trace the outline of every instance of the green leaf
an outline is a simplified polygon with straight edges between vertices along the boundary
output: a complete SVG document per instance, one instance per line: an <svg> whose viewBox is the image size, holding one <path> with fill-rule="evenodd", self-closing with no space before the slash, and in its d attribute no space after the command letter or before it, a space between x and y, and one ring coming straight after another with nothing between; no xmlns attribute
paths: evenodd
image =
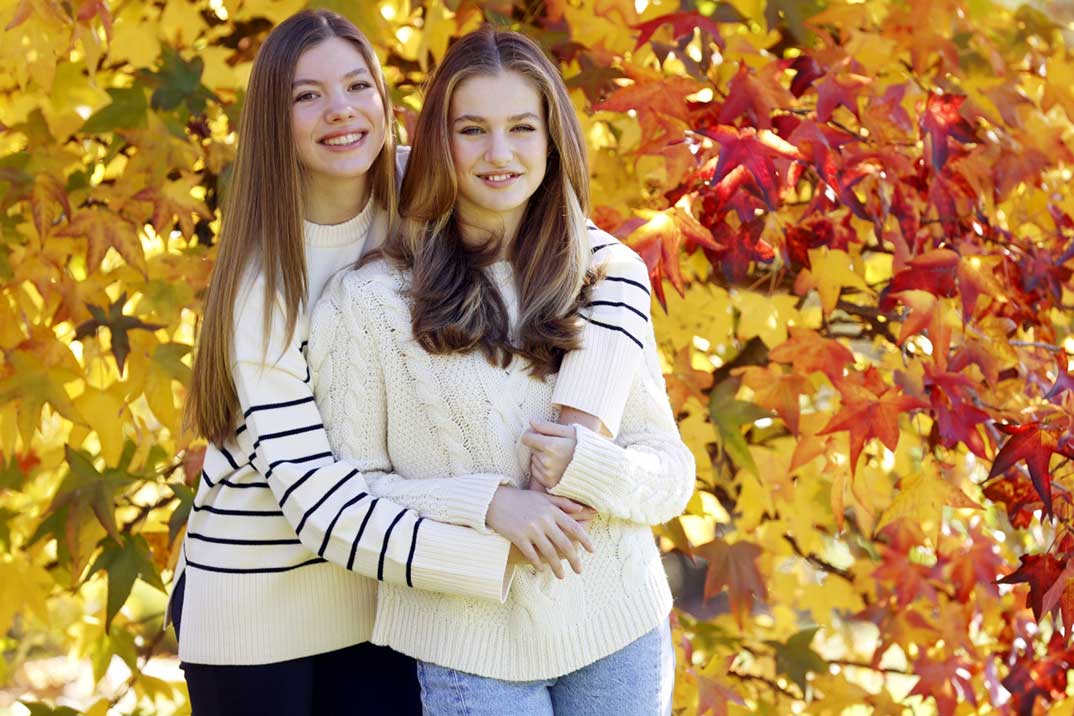
<svg viewBox="0 0 1074 716"><path fill-rule="evenodd" d="M110 631L112 620L124 604L129 596L135 580L139 578L161 591L166 590L153 562L145 539L139 535L127 535L123 534L119 541L109 538L104 541L104 549L87 573L87 579L99 571L105 570L107 577L106 631Z"/></svg>
<svg viewBox="0 0 1074 716"><path fill-rule="evenodd" d="M138 329L153 331L163 327L161 324L150 324L123 313L123 308L127 300L127 295L125 291L108 307L107 314L101 306L86 304L92 318L82 323L76 328L75 339L81 341L91 335L96 335L100 327L109 327L111 334L111 351L116 360L120 372L124 370L125 361L130 349L128 331Z"/></svg>
<svg viewBox="0 0 1074 716"><path fill-rule="evenodd" d="M174 542L176 536L179 532L186 524L193 505L195 495L194 491L183 484L175 483L168 483L170 488L181 503L175 509L169 520L169 543Z"/></svg>
<svg viewBox="0 0 1074 716"><path fill-rule="evenodd" d="M218 101L215 95L200 82L204 67L204 60L197 56L187 62L174 48L163 46L162 51L162 66L157 72L142 72L141 75L146 82L157 86L151 97L151 106L155 109L174 110L184 103L191 114L202 114L208 100Z"/></svg>
<svg viewBox="0 0 1074 716"><path fill-rule="evenodd" d="M829 664L815 651L810 646L819 627L813 627L801 631L792 636L784 643L773 641L765 642L776 650L776 667L778 671L786 676L800 688L806 694L807 678L808 672L825 673Z"/></svg>
<svg viewBox="0 0 1074 716"><path fill-rule="evenodd" d="M103 107L87 119L81 130L85 134L97 134L112 131L118 129L141 128L146 126L146 114L148 110L148 104L145 92L141 84L128 88L114 88L106 90L111 98L111 103Z"/></svg>
<svg viewBox="0 0 1074 716"><path fill-rule="evenodd" d="M757 476L758 471L742 431L742 426L750 424L761 418L770 416L771 412L752 403L735 399L740 381L736 377L722 381L710 394L709 410L712 421L716 427L721 448L729 455L736 464Z"/></svg>

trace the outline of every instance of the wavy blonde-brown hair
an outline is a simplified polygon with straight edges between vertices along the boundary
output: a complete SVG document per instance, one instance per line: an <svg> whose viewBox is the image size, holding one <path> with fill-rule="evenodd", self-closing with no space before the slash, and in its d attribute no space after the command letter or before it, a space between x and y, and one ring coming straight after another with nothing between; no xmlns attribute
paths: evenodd
<svg viewBox="0 0 1074 716"><path fill-rule="evenodd" d="M423 107L416 124L411 154L400 195L400 229L386 242L383 253L411 272L412 325L415 338L424 349L435 354L480 350L490 362L507 365L515 355L531 360L534 374L541 376L557 371L565 353L578 347L580 330L577 312L591 278L587 272L589 253L586 222L589 204L586 150L583 133L558 70L533 41L518 33L486 26L461 38L450 47L427 85ZM491 235L482 247L468 247L463 240L463 228L457 206L458 189L451 152L451 99L460 83L477 76L492 76L512 71L529 80L541 96L550 147L543 181L528 202L516 236L505 251L513 267L520 305L517 341L511 339L507 309L497 289L481 269L499 255L503 237Z"/></svg>
<svg viewBox="0 0 1074 716"><path fill-rule="evenodd" d="M397 203L391 103L377 56L367 38L347 19L328 10L306 10L296 13L271 31L260 48L252 68L239 125L239 139L233 177L223 210L219 248L208 291L185 415L186 425L213 442L224 443L236 427L241 412L231 370L235 304L244 273L253 265L265 276L265 307L271 307L278 293L284 305L286 340L290 341L301 308L306 301L307 285L303 231L302 172L292 134L292 87L296 66L302 53L327 39L340 38L351 42L364 59L384 104L385 145L368 172L372 197L393 216ZM272 311L266 310L263 327L266 346Z"/></svg>

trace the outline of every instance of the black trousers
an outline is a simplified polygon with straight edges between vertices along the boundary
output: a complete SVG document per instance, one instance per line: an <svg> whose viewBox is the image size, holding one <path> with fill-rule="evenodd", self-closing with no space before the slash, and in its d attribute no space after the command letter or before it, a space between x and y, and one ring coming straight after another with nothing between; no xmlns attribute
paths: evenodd
<svg viewBox="0 0 1074 716"><path fill-rule="evenodd" d="M364 643L332 652L265 665L233 666L182 663L190 696L193 716L381 716L421 716L420 692L414 659L380 646ZM185 573L174 591L172 607L173 620L178 638L185 583Z"/></svg>

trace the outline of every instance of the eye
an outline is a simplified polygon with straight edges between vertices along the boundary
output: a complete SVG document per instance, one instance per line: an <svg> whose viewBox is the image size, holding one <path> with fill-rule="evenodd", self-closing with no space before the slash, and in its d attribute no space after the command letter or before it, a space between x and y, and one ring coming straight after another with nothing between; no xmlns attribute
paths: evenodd
<svg viewBox="0 0 1074 716"><path fill-rule="evenodd" d="M517 126L512 127L512 131L521 132L533 132L537 130L534 126L527 124L515 125Z"/></svg>
<svg viewBox="0 0 1074 716"><path fill-rule="evenodd" d="M371 88L372 84L369 82L364 80L360 80L352 84L350 88L353 91L360 91Z"/></svg>
<svg viewBox="0 0 1074 716"><path fill-rule="evenodd" d="M475 126L467 126L459 130L459 133L464 135L471 136L476 136L484 132L482 128Z"/></svg>
<svg viewBox="0 0 1074 716"><path fill-rule="evenodd" d="M308 101L317 97L316 93L312 91L306 91L297 95L294 99L296 103Z"/></svg>

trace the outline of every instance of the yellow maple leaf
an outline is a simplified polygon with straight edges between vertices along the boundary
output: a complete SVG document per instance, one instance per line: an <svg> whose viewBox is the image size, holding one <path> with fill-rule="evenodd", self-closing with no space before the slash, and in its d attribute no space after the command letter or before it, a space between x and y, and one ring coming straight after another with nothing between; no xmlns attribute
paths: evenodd
<svg viewBox="0 0 1074 716"><path fill-rule="evenodd" d="M768 295L753 291L736 291L732 298L733 305L739 310L740 314L737 331L738 339L745 341L757 335L770 348L787 340L789 326L800 322L797 305L799 300L797 296L784 294Z"/></svg>
<svg viewBox="0 0 1074 716"><path fill-rule="evenodd" d="M823 247L809 250L811 270L802 272L801 276L808 276L812 287L816 289L820 297L824 314L829 315L836 305L843 287L855 288L872 293L861 274L856 272L852 257L844 251Z"/></svg>
<svg viewBox="0 0 1074 716"><path fill-rule="evenodd" d="M926 534L930 534L936 542L942 524L943 508L947 506L958 508L972 508L981 509L981 505L970 498L957 486L950 482L932 460L926 460L918 470L904 476L900 484L900 489L889 507L883 512L877 525L877 530L900 518L905 517L920 525Z"/></svg>

